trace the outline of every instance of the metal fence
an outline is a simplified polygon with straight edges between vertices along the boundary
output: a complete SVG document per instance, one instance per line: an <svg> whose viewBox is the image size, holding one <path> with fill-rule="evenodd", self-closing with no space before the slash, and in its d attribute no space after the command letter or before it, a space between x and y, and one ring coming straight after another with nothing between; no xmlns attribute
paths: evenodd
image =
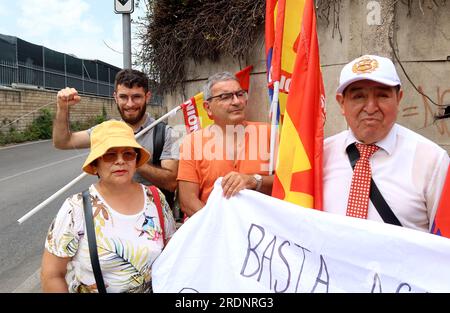
<svg viewBox="0 0 450 313"><path fill-rule="evenodd" d="M111 97L114 90L114 78L120 68L114 66L98 60L89 60L81 59L40 46L27 42L15 37L0 34L0 85L10 86L14 84L25 85L29 85L46 89L58 90L69 86L77 89L80 93Z"/></svg>
<svg viewBox="0 0 450 313"><path fill-rule="evenodd" d="M114 79L106 82L96 79L91 79L87 77L71 74L55 70L47 69L38 66L27 64L15 63L8 61L0 60L0 85L7 85L19 84L30 85L40 87L47 89L58 90L67 86L75 88L81 93L112 97L114 89ZM116 72L114 74L110 74L110 69L108 69L108 77L114 76Z"/></svg>

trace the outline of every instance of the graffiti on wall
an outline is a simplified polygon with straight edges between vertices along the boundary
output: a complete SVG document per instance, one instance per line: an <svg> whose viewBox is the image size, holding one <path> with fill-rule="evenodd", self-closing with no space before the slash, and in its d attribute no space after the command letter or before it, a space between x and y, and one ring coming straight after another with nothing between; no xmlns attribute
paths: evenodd
<svg viewBox="0 0 450 313"><path fill-rule="evenodd" d="M423 108L421 110L420 105L413 105L402 108L402 117L407 118L417 118L417 116L423 119L423 126L420 128L435 127L439 135L448 136L450 137L450 130L448 124L448 119L435 120L436 115L442 114L445 106L450 106L450 88L444 89L440 87L436 87L436 97L438 106L432 103L427 97L423 95L425 93L423 86L418 86L418 90L422 93L421 98L421 104Z"/></svg>

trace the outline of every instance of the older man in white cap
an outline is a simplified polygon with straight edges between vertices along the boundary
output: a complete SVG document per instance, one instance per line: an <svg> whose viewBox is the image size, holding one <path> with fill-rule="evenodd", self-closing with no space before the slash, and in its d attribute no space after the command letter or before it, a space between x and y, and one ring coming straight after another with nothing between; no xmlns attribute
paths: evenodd
<svg viewBox="0 0 450 313"><path fill-rule="evenodd" d="M326 212L379 221L423 231L430 231L445 179L449 164L449 157L447 152L436 144L420 135L395 123L403 93L400 80L391 59L373 55L365 55L350 62L342 68L336 99L347 122L349 129L326 139L324 145L324 208Z"/></svg>

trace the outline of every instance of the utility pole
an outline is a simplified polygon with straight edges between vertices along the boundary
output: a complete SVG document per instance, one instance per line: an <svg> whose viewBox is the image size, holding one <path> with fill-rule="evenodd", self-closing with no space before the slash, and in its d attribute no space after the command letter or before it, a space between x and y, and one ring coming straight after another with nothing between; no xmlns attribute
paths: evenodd
<svg viewBox="0 0 450 313"><path fill-rule="evenodd" d="M122 16L123 38L123 67L126 68L131 68L132 57L131 56L131 14L127 13L123 13Z"/></svg>
<svg viewBox="0 0 450 313"><path fill-rule="evenodd" d="M131 14L134 10L134 0L114 0L114 9L116 14L122 14L122 20L123 42L123 68L131 68L132 64L131 49Z"/></svg>

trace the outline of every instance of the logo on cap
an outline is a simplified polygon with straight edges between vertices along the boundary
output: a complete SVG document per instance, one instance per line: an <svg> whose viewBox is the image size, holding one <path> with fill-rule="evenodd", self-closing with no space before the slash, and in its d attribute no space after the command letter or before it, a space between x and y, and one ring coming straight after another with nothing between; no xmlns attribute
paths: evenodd
<svg viewBox="0 0 450 313"><path fill-rule="evenodd" d="M362 57L359 61L354 64L352 68L352 71L357 74L370 73L376 70L379 66L378 61L367 56L366 57Z"/></svg>

